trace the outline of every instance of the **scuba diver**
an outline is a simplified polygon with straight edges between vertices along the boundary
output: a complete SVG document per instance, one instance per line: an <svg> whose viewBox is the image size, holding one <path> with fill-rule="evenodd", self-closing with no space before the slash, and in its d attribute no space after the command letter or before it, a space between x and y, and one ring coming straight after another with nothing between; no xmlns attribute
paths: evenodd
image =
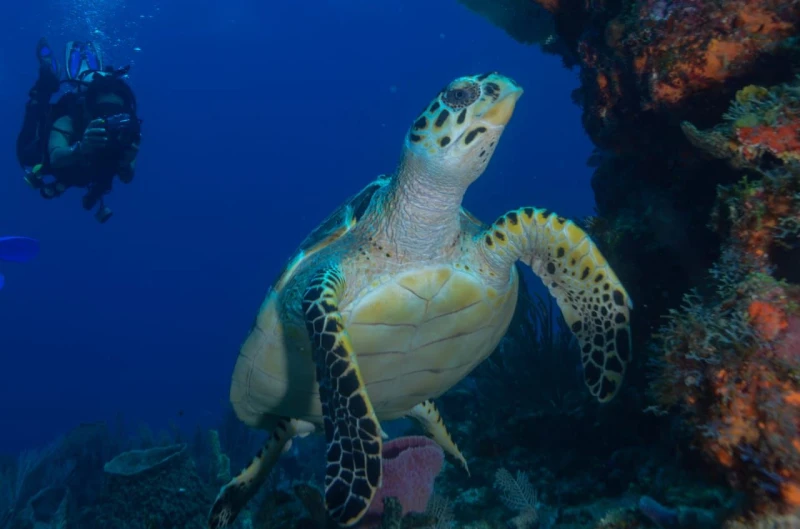
<svg viewBox="0 0 800 529"><path fill-rule="evenodd" d="M112 210L105 205L103 197L111 191L114 177L118 176L123 183L130 183L134 177L135 163L141 139L141 121L137 116L136 99L125 78L130 66L118 69L103 65L102 56L92 42L69 42L66 51L66 80L60 80L61 68L46 40L41 38L36 49L39 71L38 79L30 91L22 127L17 140L17 158L26 173L23 179L46 199L58 197L71 187L87 188L87 192L82 199L83 208L91 210L99 203L95 218L103 224L112 216ZM61 84L70 84L73 88L51 105L51 97L60 90Z"/></svg>

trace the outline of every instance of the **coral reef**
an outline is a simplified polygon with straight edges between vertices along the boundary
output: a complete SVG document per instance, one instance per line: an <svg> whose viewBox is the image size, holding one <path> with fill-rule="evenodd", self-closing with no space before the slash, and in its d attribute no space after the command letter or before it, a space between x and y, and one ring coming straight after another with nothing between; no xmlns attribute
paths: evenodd
<svg viewBox="0 0 800 529"><path fill-rule="evenodd" d="M725 524L723 529L792 529L800 527L800 516L796 515L777 515L773 516L768 516L758 520L744 520L738 519L732 520Z"/></svg>
<svg viewBox="0 0 800 529"><path fill-rule="evenodd" d="M551 15L558 39L565 43L555 51L562 55L566 66L580 66L582 85L575 98L584 109L584 124L597 145L620 152L632 153L664 132L663 128L652 129L653 124L668 125L678 115L708 115L706 103L729 99L732 87L754 77L754 72L771 81L787 74L786 57L790 53L800 16L800 2L778 0L621 0L553 0L492 2L488 0L470 0L463 3L507 30L511 36L524 43L540 42L529 37L524 28L539 27L542 10ZM653 144L646 149L651 152L660 146Z"/></svg>
<svg viewBox="0 0 800 529"><path fill-rule="evenodd" d="M694 147L681 128L682 121L704 131L720 122L736 92L752 84L767 87L791 82L800 61L796 37L800 16L800 0L572 0L538 1L539 6L552 15L561 46L558 50L567 66L580 68L581 85L572 97L583 109L583 125L601 154L592 161L598 165L592 182L597 201L598 223L614 246L603 247L638 305L633 327L634 350L643 350L659 317L680 304L682 294L701 282L704 272L719 258L720 238L705 227L715 198L716 186L730 184L740 178L735 169ZM756 158L762 151L792 149L791 123L781 123L777 128L751 121L751 127L740 127L739 141L753 146L745 155ZM471 7L482 14L497 8L495 2L472 0ZM515 27L522 24L522 10L514 20ZM520 0L517 4L537 4ZM493 23L503 24L496 16Z"/></svg>
<svg viewBox="0 0 800 529"><path fill-rule="evenodd" d="M660 435L669 440L662 417L640 414L646 403L631 393L612 405L599 407L588 396L581 379L578 352L558 312L546 299L523 294L518 311L499 349L464 382L438 399L441 412L470 464L472 477L466 478L458 466L446 463L436 493L452 498L456 527L471 527L471 523L480 519L490 527L586 528L603 527L649 527L633 501L617 500L630 494L649 494L687 508L716 509L727 503L730 494L694 473L676 470L685 456L667 444L658 444ZM628 422L635 411L635 423Z"/></svg>
<svg viewBox="0 0 800 529"><path fill-rule="evenodd" d="M183 527L190 526L202 527L208 507L213 498L199 476L185 444L181 444L124 452L104 465L106 482L95 507L84 511L80 527L148 529L155 527Z"/></svg>
<svg viewBox="0 0 800 529"><path fill-rule="evenodd" d="M373 516L360 522L357 527L363 529L373 527L377 529L428 529L448 526L446 515L433 501L418 512L414 511L408 512L398 497L383 495L377 499L378 505L371 511L373 515L380 511L380 515ZM300 519L296 525L290 522L286 524L287 529L292 528L322 529L335 528L336 524L329 519L326 512L322 493L316 488L306 484L297 484L294 489L297 499L302 503L309 517ZM284 527L269 521L270 527Z"/></svg>
<svg viewBox="0 0 800 529"><path fill-rule="evenodd" d="M671 507L647 511L663 523L678 512L722 511L743 527L778 527L794 520L798 503L800 407L797 403L800 340L800 169L800 0L536 0L540 7L552 15L564 65L579 68L581 84L572 97L583 110L582 122L596 148L588 163L596 168L592 180L598 212L583 223L615 267L637 305L633 326L634 350L642 353L629 371L624 399L640 399L641 409L616 403L615 415L603 414L607 429L631 440L607 439L615 447L615 462L653 464L632 446L643 442L672 447L677 457L670 462L707 477L708 491L724 483L743 494L739 515L727 508L730 490L711 505L698 498L667 498L670 486L654 487L636 479L630 487ZM517 426L495 398L492 407L501 406L506 443L493 438L490 455L510 458L519 439L550 452L532 441L536 429ZM607 527L649 523L655 519L627 506L605 521ZM579 400L575 409L584 422L569 424L562 414L559 427L573 428L576 436L606 435L587 428L586 419L594 410ZM561 438L565 450L582 453L584 465L603 451ZM583 494L624 494L613 478L630 475L627 467L613 471L604 489ZM523 415L531 422L544 408L533 396ZM684 478L676 475L673 489L690 490ZM541 473L543 482L555 466L551 463ZM563 506L573 500L566 495L558 498ZM645 394L657 404L647 407ZM514 384L495 373L503 384ZM545 424L549 436L556 428Z"/></svg>
<svg viewBox="0 0 800 529"><path fill-rule="evenodd" d="M564 429L567 433L551 445L546 436L528 448L522 441L495 457L476 456L472 450L479 445L467 443L472 474L468 477L457 461L445 461L441 449L427 438L399 436L385 443L387 459L384 487L372 510L381 514L363 522L358 528L389 527L437 529L515 527L520 529L647 528L628 494L621 500L608 498L627 487L640 493L650 493L679 506L715 507L723 502L717 492L664 472L666 461L654 456L652 449L623 448L610 454L587 450L586 457L565 448L577 425L584 420L552 408L525 422L533 422L524 435L540 429ZM27 491L3 529L94 529L204 527L208 503L218 489L216 477L222 460L244 458L242 453L225 453L215 447L215 433L199 429L190 446L174 442L181 439L180 432L154 434L142 427L131 439L123 430L99 424L80 427L41 452L23 455L21 468L34 468L23 480ZM333 527L327 518L316 468L320 462L287 454L233 526L239 529L327 529ZM485 426L481 416L471 414L464 421L450 424L474 435ZM0 461L0 468L13 477L17 465ZM231 439L245 438L244 433L230 430L223 437ZM403 431L403 421L384 425L391 431ZM592 443L591 435L578 436L586 446ZM615 521L616 525L596 525L601 521ZM503 437L503 431L491 431L491 435ZM502 468L506 462L515 474ZM521 336L521 327L510 335ZM503 354L512 354L510 344ZM517 374L505 373L508 380ZM415 422L404 426L418 428Z"/></svg>
<svg viewBox="0 0 800 529"><path fill-rule="evenodd" d="M605 40L608 45L632 59L633 69L632 73L640 93L645 96L645 110L649 105L673 107L682 104L690 97L716 87L723 82L749 73L759 58L774 53L783 42L794 34L794 25L800 16L797 4L783 0L702 1L695 0L648 0L635 3L627 17L609 24Z"/></svg>
<svg viewBox="0 0 800 529"><path fill-rule="evenodd" d="M388 442L384 486L364 526L394 528L642 529L663 528L779 529L800 527L800 203L800 0L459 0L465 6L506 30L513 38L561 56L565 66L579 68L581 85L572 96L582 110L582 124L596 147L590 161L597 214L583 221L637 302L632 331L636 356L619 399L602 408L593 402L583 386L576 346L551 299L530 294L523 283L517 313L497 351L456 388L437 399L442 415L470 465L471 475L444 459L440 449L425 439L401 437ZM202 527L210 500L234 468L243 468L262 444L262 434L246 429L230 412L214 432L200 427L188 448L177 430L157 437L144 427L135 442L103 425L84 425L43 451L0 463L0 529L43 527L134 528ZM302 459L293 445L235 525L239 528L311 529L329 527L320 490L325 457L321 438L304 439Z"/></svg>
<svg viewBox="0 0 800 529"><path fill-rule="evenodd" d="M209 430L209 441L211 453L211 464L209 470L210 477L213 484L220 487L227 483L231 479L230 466L230 460L228 456L222 452L219 434L217 430Z"/></svg>
<svg viewBox="0 0 800 529"><path fill-rule="evenodd" d="M800 217L800 202L795 198L800 185L800 170L795 166L786 166L754 182L747 182L720 189L718 206L714 218L717 229L727 229L725 253L712 271L713 282L704 291L687 295L682 309L672 311L668 322L659 333L663 356L656 358L652 392L664 408L679 407L694 431L694 443L727 477L731 485L746 492L750 510L760 513L793 512L800 507L800 334L800 287L774 276L780 270L769 259L778 241L786 245L783 220Z"/></svg>
<svg viewBox="0 0 800 529"><path fill-rule="evenodd" d="M723 116L724 122L707 131L701 131L689 122L681 123L682 129L691 143L715 158L727 160L733 167L756 169L765 165L770 161L786 163L800 161L800 76L793 81L769 88L755 85L748 85L737 92L732 105Z"/></svg>

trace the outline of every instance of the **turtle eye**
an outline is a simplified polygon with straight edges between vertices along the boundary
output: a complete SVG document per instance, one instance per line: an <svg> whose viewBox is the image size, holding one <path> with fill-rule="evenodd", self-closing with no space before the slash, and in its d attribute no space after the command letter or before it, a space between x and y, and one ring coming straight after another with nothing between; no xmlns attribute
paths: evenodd
<svg viewBox="0 0 800 529"><path fill-rule="evenodd" d="M454 109L461 108L468 106L477 100L479 93L478 85L471 84L464 86L458 86L448 89L443 96L443 101L449 106Z"/></svg>

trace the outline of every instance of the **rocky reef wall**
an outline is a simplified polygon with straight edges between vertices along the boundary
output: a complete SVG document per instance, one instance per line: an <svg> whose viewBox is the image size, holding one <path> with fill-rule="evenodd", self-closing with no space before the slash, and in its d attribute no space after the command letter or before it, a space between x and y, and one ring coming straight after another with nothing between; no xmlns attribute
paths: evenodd
<svg viewBox="0 0 800 529"><path fill-rule="evenodd" d="M701 454L710 471L746 496L742 517L795 514L800 504L800 398L800 343L798 339L798 287L800 283L800 187L800 0L507 0L503 2L461 0L522 43L538 45L546 52L560 55L566 67L579 69L581 83L572 98L582 109L582 124L597 149L589 162L596 167L592 180L598 214L585 222L635 300L634 348L639 355L629 381L631 391L647 395L647 410L669 421L678 418L687 444ZM514 27L506 27L501 11L514 10ZM527 10L535 12L526 34L521 17ZM549 36L538 30L548 21L554 30Z"/></svg>

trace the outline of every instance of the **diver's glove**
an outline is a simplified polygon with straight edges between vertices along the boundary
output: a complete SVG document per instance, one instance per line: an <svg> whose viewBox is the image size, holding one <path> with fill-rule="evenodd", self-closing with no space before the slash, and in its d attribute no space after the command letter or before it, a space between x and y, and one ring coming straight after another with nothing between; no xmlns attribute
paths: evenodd
<svg viewBox="0 0 800 529"><path fill-rule="evenodd" d="M121 182L128 184L133 180L134 174L133 169L129 163L128 165L121 165L118 170L118 176Z"/></svg>
<svg viewBox="0 0 800 529"><path fill-rule="evenodd" d="M139 144L134 143L124 151L121 158L118 172L118 176L123 183L129 183L132 181L134 174L133 164L139 151Z"/></svg>
<svg viewBox="0 0 800 529"><path fill-rule="evenodd" d="M80 142L80 150L82 154L89 155L103 148L107 145L108 138L103 119L95 119L89 123Z"/></svg>

